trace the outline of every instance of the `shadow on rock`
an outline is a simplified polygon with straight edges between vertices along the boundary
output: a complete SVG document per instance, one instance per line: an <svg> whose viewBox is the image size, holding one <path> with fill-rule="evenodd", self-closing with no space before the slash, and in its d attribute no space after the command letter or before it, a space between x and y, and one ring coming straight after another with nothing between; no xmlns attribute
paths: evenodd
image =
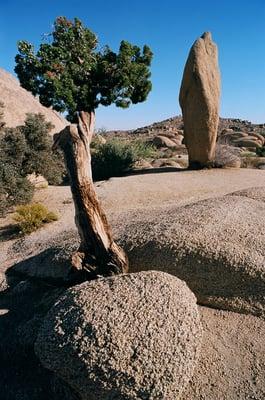
<svg viewBox="0 0 265 400"><path fill-rule="evenodd" d="M16 277L11 277L6 279L9 285L4 290L0 292L0 360L1 372L0 376L1 396L1 400L21 399L26 400L67 399L71 400L74 398L64 394L58 395L64 391L51 372L45 370L40 364L34 353L33 346L37 336L38 331L44 317L60 295L64 292L64 288L60 288L41 282L34 282L30 280L19 281Z"/></svg>

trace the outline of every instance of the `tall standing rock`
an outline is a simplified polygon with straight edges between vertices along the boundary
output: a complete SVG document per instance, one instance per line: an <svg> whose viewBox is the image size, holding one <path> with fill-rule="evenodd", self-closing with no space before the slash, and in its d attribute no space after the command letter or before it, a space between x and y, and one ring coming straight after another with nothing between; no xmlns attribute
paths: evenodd
<svg viewBox="0 0 265 400"><path fill-rule="evenodd" d="M214 158L219 116L220 80L220 74L218 64L218 52L216 44L212 40L210 32L206 32L200 38L196 40L191 49L185 67L180 91L179 100L183 115L185 143L187 147L189 156L189 166L195 168L201 168L211 164Z"/></svg>

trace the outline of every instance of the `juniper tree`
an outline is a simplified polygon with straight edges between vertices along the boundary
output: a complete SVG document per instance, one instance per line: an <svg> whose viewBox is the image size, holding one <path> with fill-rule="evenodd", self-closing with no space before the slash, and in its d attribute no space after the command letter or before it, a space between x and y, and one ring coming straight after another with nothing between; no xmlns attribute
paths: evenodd
<svg viewBox="0 0 265 400"><path fill-rule="evenodd" d="M148 46L144 46L142 50L137 46L133 45L126 41L121 41L118 53L105 46L102 50L98 49L98 41L96 35L83 25L79 19L75 18L73 22L68 20L64 17L58 17L54 24L54 30L49 36L52 41L40 45L39 49L35 54L33 45L25 41L19 41L18 46L19 54L15 57L16 63L15 70L22 86L34 94L39 96L39 100L44 106L51 107L60 112L67 112L67 118L72 122L76 122L79 113L83 112L89 114L94 113L99 105L107 106L114 104L118 107L127 108L131 105L144 101L151 89L150 74L149 68L152 60L152 52Z"/></svg>
<svg viewBox="0 0 265 400"><path fill-rule="evenodd" d="M95 111L100 105L107 106L114 104L118 107L127 108L131 105L145 101L151 89L150 74L150 66L152 58L152 53L149 47L145 45L142 49L126 41L121 41L118 53L106 46L100 49L96 35L86 27L76 17L72 22L64 17L58 17L55 22L53 32L48 36L49 40L41 44L36 53L33 45L25 41L19 41L15 70L23 87L39 97L41 103L60 112L65 112L69 121L77 124L66 128L55 139L54 147L58 146L63 149L71 184L71 189L75 203L76 215L76 221L81 239L80 251L73 258L74 267L87 269L93 274L107 275L127 270L127 262L126 257L120 248L114 242L106 217L99 204L92 183L90 144L94 130L95 118Z"/></svg>

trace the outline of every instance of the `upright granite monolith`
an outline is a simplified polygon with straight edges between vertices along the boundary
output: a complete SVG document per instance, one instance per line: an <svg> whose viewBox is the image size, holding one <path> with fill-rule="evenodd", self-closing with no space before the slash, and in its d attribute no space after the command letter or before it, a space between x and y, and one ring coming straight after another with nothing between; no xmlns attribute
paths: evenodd
<svg viewBox="0 0 265 400"><path fill-rule="evenodd" d="M196 40L191 49L185 67L180 91L179 100L183 115L185 143L187 147L189 156L189 166L192 168L202 168L211 165L214 159L219 117L220 79L220 74L218 64L218 53L217 46L212 40L210 32L206 32L200 38Z"/></svg>

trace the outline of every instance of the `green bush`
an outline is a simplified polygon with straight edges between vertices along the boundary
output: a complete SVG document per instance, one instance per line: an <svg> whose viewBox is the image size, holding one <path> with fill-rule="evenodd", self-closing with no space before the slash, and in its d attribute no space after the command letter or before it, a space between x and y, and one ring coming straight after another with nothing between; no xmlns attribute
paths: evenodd
<svg viewBox="0 0 265 400"><path fill-rule="evenodd" d="M27 114L27 117L23 126L19 127L27 143L27 149L24 156L23 167L23 174L31 174L33 173L44 176L47 180L49 184L57 184L61 183L65 174L65 170L62 152L52 152L52 147L53 141L50 132L53 126L50 122L46 122L44 116L41 114Z"/></svg>
<svg viewBox="0 0 265 400"><path fill-rule="evenodd" d="M34 189L33 185L29 182L27 178L21 176L19 172L16 167L12 164L7 163L1 160L0 163L0 216L3 217L6 213L9 208L15 205L19 204L23 204L28 202L32 199L33 195Z"/></svg>
<svg viewBox="0 0 265 400"><path fill-rule="evenodd" d="M56 185L61 183L65 174L65 169L62 153L52 153L52 139L49 133L52 125L45 121L44 117L40 114L28 114L24 125L13 128L6 128L2 122L3 114L2 110L3 106L0 102L0 216L4 216L7 210L12 206L29 202L32 198L34 189L33 185L27 180L27 175L33 173L44 176L50 184Z"/></svg>
<svg viewBox="0 0 265 400"><path fill-rule="evenodd" d="M260 157L265 157L265 146L258 148L256 148L256 154Z"/></svg>
<svg viewBox="0 0 265 400"><path fill-rule="evenodd" d="M140 140L136 140L132 142L131 143L130 145L133 151L135 159L135 161L137 161L141 159L145 159L158 157L158 152L156 148L151 144Z"/></svg>
<svg viewBox="0 0 265 400"><path fill-rule="evenodd" d="M22 206L17 207L16 212L14 219L18 224L20 231L24 234L28 234L38 229L46 223L58 220L58 216L54 213L49 211L44 205L37 203L29 204Z"/></svg>
<svg viewBox="0 0 265 400"><path fill-rule="evenodd" d="M132 142L128 142L117 139L113 139L104 144L97 146L92 154L92 168L93 178L95 181L102 180L117 176L121 176L132 168L135 162L141 159L152 157L155 150L149 145L139 141Z"/></svg>

